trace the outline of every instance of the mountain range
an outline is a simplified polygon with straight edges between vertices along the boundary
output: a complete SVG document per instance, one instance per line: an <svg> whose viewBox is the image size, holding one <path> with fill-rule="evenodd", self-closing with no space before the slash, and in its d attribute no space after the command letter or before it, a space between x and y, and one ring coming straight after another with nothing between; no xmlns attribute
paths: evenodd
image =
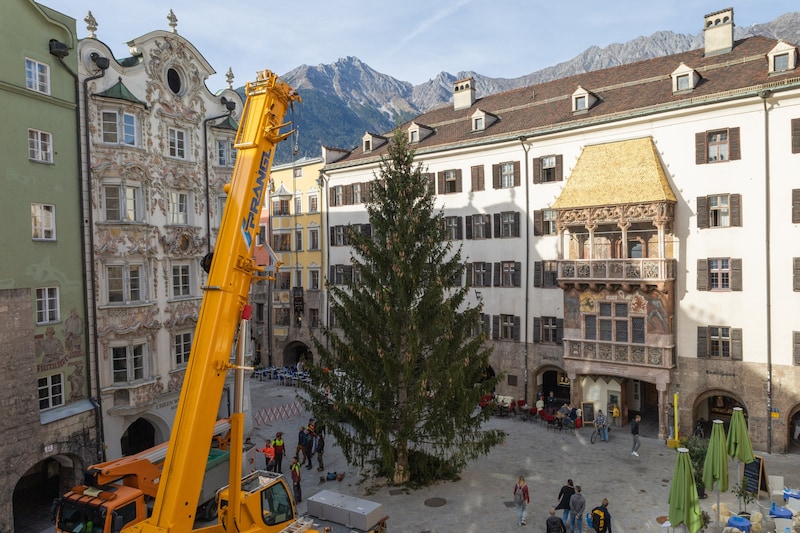
<svg viewBox="0 0 800 533"><path fill-rule="evenodd" d="M472 71L463 71L453 74L443 71L425 83L415 85L376 71L354 56L343 58L332 64L302 65L283 75L282 79L297 90L303 100L290 118L298 129L294 141L281 143L276 151L275 164L289 163L295 158L321 156L321 146L349 149L357 145L366 131L383 134L398 124L436 107L452 102L453 82L472 76L478 97L587 72L700 48L704 43L703 34L680 34L668 31L660 31L648 36L642 36L624 43L615 43L603 48L591 46L572 59L518 78L491 78ZM758 35L800 44L800 11L782 15L767 23L734 28L735 40Z"/></svg>

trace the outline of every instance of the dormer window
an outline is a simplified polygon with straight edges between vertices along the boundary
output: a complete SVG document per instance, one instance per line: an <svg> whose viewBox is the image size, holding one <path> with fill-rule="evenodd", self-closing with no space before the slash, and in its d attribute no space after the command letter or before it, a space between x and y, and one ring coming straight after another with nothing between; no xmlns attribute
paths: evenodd
<svg viewBox="0 0 800 533"><path fill-rule="evenodd" d="M498 120L498 117L481 109L477 109L471 116L471 132L477 132L482 131L491 126L494 122Z"/></svg>
<svg viewBox="0 0 800 533"><path fill-rule="evenodd" d="M366 153L371 151L371 139L365 139L363 143L363 151Z"/></svg>
<svg viewBox="0 0 800 533"><path fill-rule="evenodd" d="M472 130L475 131L479 131L484 129L484 117L475 117L473 120L473 125Z"/></svg>
<svg viewBox="0 0 800 533"><path fill-rule="evenodd" d="M796 48L784 42L780 41L768 54L769 66L769 73L781 73L792 70L796 67Z"/></svg>
<svg viewBox="0 0 800 533"><path fill-rule="evenodd" d="M681 64L671 73L672 83L672 92L675 93L687 92L692 90L696 87L700 77L695 70L681 62Z"/></svg>
<svg viewBox="0 0 800 533"><path fill-rule="evenodd" d="M598 99L594 95L582 87L580 85L572 96L572 112L587 112L595 103Z"/></svg>
<svg viewBox="0 0 800 533"><path fill-rule="evenodd" d="M433 129L427 126L420 124L416 122L411 122L407 129L407 137L409 143L419 143L430 135L433 131Z"/></svg>
<svg viewBox="0 0 800 533"><path fill-rule="evenodd" d="M365 154L378 149L387 142L387 138L370 132L366 132L362 137L362 149Z"/></svg>
<svg viewBox="0 0 800 533"><path fill-rule="evenodd" d="M415 143L419 142L419 130L410 130L409 133L409 142L411 143Z"/></svg>

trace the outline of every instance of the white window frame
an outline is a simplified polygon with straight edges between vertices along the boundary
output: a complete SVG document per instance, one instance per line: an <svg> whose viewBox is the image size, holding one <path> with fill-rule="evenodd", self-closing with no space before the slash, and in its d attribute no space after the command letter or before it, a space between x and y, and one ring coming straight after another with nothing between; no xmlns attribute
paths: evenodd
<svg viewBox="0 0 800 533"><path fill-rule="evenodd" d="M473 120L472 130L475 131L482 131L484 128L484 117L480 116L478 117L474 117Z"/></svg>
<svg viewBox="0 0 800 533"><path fill-rule="evenodd" d="M231 139L217 139L217 166L222 167L231 167L235 166L237 152Z"/></svg>
<svg viewBox="0 0 800 533"><path fill-rule="evenodd" d="M26 88L33 91L48 95L50 94L50 68L48 64L26 57L25 60L26 82Z"/></svg>
<svg viewBox="0 0 800 533"><path fill-rule="evenodd" d="M142 188L138 184L116 183L107 183L103 185L103 206L104 220L110 222L143 222L143 199ZM109 216L109 201L112 197L117 207L110 207L118 212L116 216ZM109 193L113 190L116 190L116 195L110 197Z"/></svg>
<svg viewBox="0 0 800 533"><path fill-rule="evenodd" d="M515 237L514 233L515 221L516 212L501 212L501 225L500 238L511 238Z"/></svg>
<svg viewBox="0 0 800 533"><path fill-rule="evenodd" d="M60 322L60 297L59 288L57 287L41 287L36 289L36 321L37 325L42 325L56 323Z"/></svg>
<svg viewBox="0 0 800 533"><path fill-rule="evenodd" d="M709 131L706 136L707 154L707 160L710 162L718 162L730 160L730 138L728 129L720 130Z"/></svg>
<svg viewBox="0 0 800 533"><path fill-rule="evenodd" d="M731 227L730 204L730 195L726 194L721 194L719 195L709 195L708 197L709 227Z"/></svg>
<svg viewBox="0 0 800 533"><path fill-rule="evenodd" d="M108 264L105 269L105 281L106 285L105 298L108 305L116 305L137 304L147 302L147 280L146 269L143 264ZM112 292L119 295L118 299L112 299ZM115 280L112 287L112 279Z"/></svg>
<svg viewBox="0 0 800 533"><path fill-rule="evenodd" d="M543 209L542 212L542 235L557 235L556 226L557 214L556 210L552 209Z"/></svg>
<svg viewBox="0 0 800 533"><path fill-rule="evenodd" d="M475 262L473 265L473 286L478 287L489 287L491 284L491 264L487 262Z"/></svg>
<svg viewBox="0 0 800 533"><path fill-rule="evenodd" d="M303 251L303 228L296 228L294 231L294 251Z"/></svg>
<svg viewBox="0 0 800 533"><path fill-rule="evenodd" d="M28 131L28 142L29 160L44 163L53 163L53 137L51 133L31 128Z"/></svg>
<svg viewBox="0 0 800 533"><path fill-rule="evenodd" d="M189 206L191 201L190 193L182 191L172 190L168 192L168 225L180 225L184 226L189 224L190 222L189 218L190 212Z"/></svg>
<svg viewBox="0 0 800 533"><path fill-rule="evenodd" d="M38 378L38 389L39 411L45 411L60 406L65 405L64 376L63 372Z"/></svg>
<svg viewBox="0 0 800 533"><path fill-rule="evenodd" d="M513 162L505 162L500 164L500 182L501 188L511 188L515 187L515 166Z"/></svg>
<svg viewBox="0 0 800 533"><path fill-rule="evenodd" d="M188 364L193 340L193 333L190 329L189 331L176 332L173 336L173 347L172 345L174 360L177 368L183 368Z"/></svg>
<svg viewBox="0 0 800 533"><path fill-rule="evenodd" d="M514 326L515 316L510 314L500 314L500 326L499 330L500 336L500 340L514 340Z"/></svg>
<svg viewBox="0 0 800 533"><path fill-rule="evenodd" d="M301 195L297 195L294 199L294 214L297 215L302 215L303 211L302 210L302 197Z"/></svg>
<svg viewBox="0 0 800 533"><path fill-rule="evenodd" d="M141 342L122 345L113 345L108 347L111 362L112 380L114 384L129 383L141 380L146 377L148 352L146 343ZM117 366L121 361L125 366Z"/></svg>
<svg viewBox="0 0 800 533"><path fill-rule="evenodd" d="M168 155L174 158L183 160L187 159L188 147L188 139L186 131L182 129L169 127L168 130Z"/></svg>
<svg viewBox="0 0 800 533"><path fill-rule="evenodd" d="M732 339L731 332L732 328L728 326L708 326L708 357L718 359L731 360Z"/></svg>
<svg viewBox="0 0 800 533"><path fill-rule="evenodd" d="M321 274L320 269L311 268L308 270L309 280L309 285L308 283L309 290L320 290Z"/></svg>
<svg viewBox="0 0 800 533"><path fill-rule="evenodd" d="M106 109L102 111L101 116L102 129L101 134L103 143L108 144L134 146L138 146L138 121L134 114L113 110Z"/></svg>
<svg viewBox="0 0 800 533"><path fill-rule="evenodd" d="M789 69L790 62L789 53L788 52L784 53L773 55L772 61L772 72L781 72Z"/></svg>
<svg viewBox="0 0 800 533"><path fill-rule="evenodd" d="M309 236L309 250L320 250L320 239L319 237L320 233L319 228L311 228L308 230Z"/></svg>
<svg viewBox="0 0 800 533"><path fill-rule="evenodd" d="M491 234L491 224L487 222L487 217L483 214L477 214L472 217L472 239L484 239L488 238Z"/></svg>
<svg viewBox="0 0 800 533"><path fill-rule="evenodd" d="M171 267L171 297L175 299L184 298L192 297L193 278L192 265L188 262L174 262Z"/></svg>
<svg viewBox="0 0 800 533"><path fill-rule="evenodd" d="M548 156L541 157L541 182L545 183L556 182L556 167L557 159L555 155Z"/></svg>
<svg viewBox="0 0 800 533"><path fill-rule="evenodd" d="M355 183L352 185L353 195L353 204L362 204L362 188L361 183Z"/></svg>
<svg viewBox="0 0 800 533"><path fill-rule="evenodd" d="M38 203L31 203L31 209L32 239L42 241L56 241L56 228L55 205Z"/></svg>
<svg viewBox="0 0 800 533"><path fill-rule="evenodd" d="M215 227L218 228L221 226L222 219L224 214L224 210L227 199L227 196L218 196L216 202L217 207L214 219Z"/></svg>
<svg viewBox="0 0 800 533"><path fill-rule="evenodd" d="M557 341L557 318L553 316L541 316L541 337L540 342L548 344L555 344Z"/></svg>
<svg viewBox="0 0 800 533"><path fill-rule="evenodd" d="M308 197L308 213L315 213L319 212L319 198L317 194L313 194Z"/></svg>
<svg viewBox="0 0 800 533"><path fill-rule="evenodd" d="M458 240L458 234L460 226L461 216L445 216L446 232L446 239L451 241Z"/></svg>
<svg viewBox="0 0 800 533"><path fill-rule="evenodd" d="M731 263L730 258L708 258L708 288L712 291L721 291L728 292L732 290L731 285Z"/></svg>

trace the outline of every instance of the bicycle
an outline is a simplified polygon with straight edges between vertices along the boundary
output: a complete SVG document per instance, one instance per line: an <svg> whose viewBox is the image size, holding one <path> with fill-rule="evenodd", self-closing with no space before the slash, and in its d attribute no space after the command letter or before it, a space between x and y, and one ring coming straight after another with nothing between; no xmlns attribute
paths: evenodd
<svg viewBox="0 0 800 533"><path fill-rule="evenodd" d="M595 442L599 437L599 429L597 425L595 425L594 429L590 437L590 441L593 445ZM610 434L611 428L611 427L607 427L607 430Z"/></svg>
<svg viewBox="0 0 800 533"><path fill-rule="evenodd" d="M705 420L701 418L702 419L698 419L697 423L694 430L693 435L694 436L702 439L705 438L704 427Z"/></svg>

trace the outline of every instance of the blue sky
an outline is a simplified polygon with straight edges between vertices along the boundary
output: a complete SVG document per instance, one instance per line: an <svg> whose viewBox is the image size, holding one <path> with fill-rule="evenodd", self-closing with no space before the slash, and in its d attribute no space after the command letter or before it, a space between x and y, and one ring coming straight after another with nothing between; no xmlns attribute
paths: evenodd
<svg viewBox="0 0 800 533"><path fill-rule="evenodd" d="M90 9L98 23L97 38L110 47L117 58L129 56L125 42L156 29L169 30L166 16L171 7L178 19L178 32L194 44L218 73L206 82L212 92L225 87L225 72L231 66L236 77L234 87L254 79L256 71L267 68L281 75L302 64L328 64L347 56L355 56L379 72L416 84L425 82L444 70L454 74L468 69L490 77L514 78L570 59L594 44L601 47L663 30L691 34L701 32L704 15L733 6L735 25L742 27L770 21L784 13L800 10L797 0L673 0L659 3L642 0L547 1L535 0L415 0L381 1L329 0L259 1L161 0L38 0L43 4L75 18L80 39L88 35L83 20Z"/></svg>

